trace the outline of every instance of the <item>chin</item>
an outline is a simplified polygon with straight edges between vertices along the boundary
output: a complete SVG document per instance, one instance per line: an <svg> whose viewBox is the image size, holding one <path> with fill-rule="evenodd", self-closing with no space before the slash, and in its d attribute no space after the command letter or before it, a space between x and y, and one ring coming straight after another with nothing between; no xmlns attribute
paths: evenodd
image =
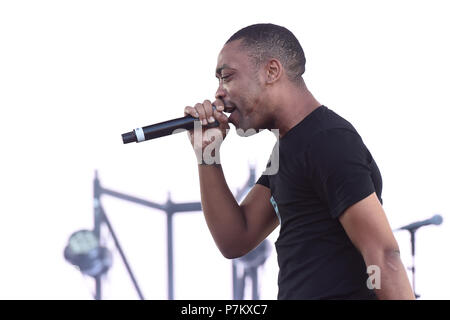
<svg viewBox="0 0 450 320"><path fill-rule="evenodd" d="M242 137L246 137L251 136L257 133L258 132L257 129L254 128L250 126L246 126L244 125L242 126L238 124L239 125L235 125L236 131L237 134Z"/></svg>

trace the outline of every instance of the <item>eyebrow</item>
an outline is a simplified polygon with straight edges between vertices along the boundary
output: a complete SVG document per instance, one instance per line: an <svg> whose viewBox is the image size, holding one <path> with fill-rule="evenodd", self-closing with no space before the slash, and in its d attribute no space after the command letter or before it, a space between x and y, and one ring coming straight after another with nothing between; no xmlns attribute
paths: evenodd
<svg viewBox="0 0 450 320"><path fill-rule="evenodd" d="M224 64L222 66L216 69L216 75L222 74L221 73L224 68L225 69L233 69L229 66L230 65Z"/></svg>

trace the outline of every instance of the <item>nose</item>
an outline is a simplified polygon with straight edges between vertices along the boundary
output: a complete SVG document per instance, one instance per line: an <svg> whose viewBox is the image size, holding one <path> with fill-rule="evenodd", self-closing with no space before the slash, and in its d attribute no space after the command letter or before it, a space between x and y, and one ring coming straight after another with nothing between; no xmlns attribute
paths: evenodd
<svg viewBox="0 0 450 320"><path fill-rule="evenodd" d="M220 99L223 100L226 94L226 93L223 87L221 82L220 81L219 86L216 92L215 97L216 99Z"/></svg>

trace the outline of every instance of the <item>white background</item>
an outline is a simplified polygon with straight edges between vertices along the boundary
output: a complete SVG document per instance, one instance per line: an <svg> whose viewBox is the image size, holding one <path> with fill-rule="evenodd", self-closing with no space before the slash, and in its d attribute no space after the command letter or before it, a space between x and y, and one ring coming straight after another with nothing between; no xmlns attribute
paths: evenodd
<svg viewBox="0 0 450 320"><path fill-rule="evenodd" d="M305 80L310 90L320 102L350 121L357 128L382 171L384 207L393 228L440 213L444 218L443 225L425 227L417 232L417 290L424 299L448 299L449 239L449 159L448 138L450 51L448 36L450 25L446 1L88 1L0 1L0 120L1 153L0 176L0 299L92 299L93 283L64 260L63 250L72 231L93 227L92 181L97 168L103 186L161 203L166 202L169 190L173 201L196 201L200 199L195 157L184 133L140 144L122 145L120 134L134 128L182 116L184 106L214 98L217 82L214 76L217 55L226 40L237 30L253 23L268 22L283 25L295 33L304 48L307 60ZM231 262L222 257L211 238L202 213L176 215L174 223L175 259L175 299L231 299ZM165 223L164 213L105 197L103 202L147 300L167 298ZM247 180L249 162L256 165L258 177L263 170L275 140L268 131L245 139L237 137L233 129L222 147L223 169L232 192ZM114 265L104 283L104 297L108 299L137 299L136 293L115 250ZM276 299L278 270L274 250L261 274L261 298ZM396 233L405 266L411 263L408 233ZM277 238L277 230L269 237L272 242Z"/></svg>

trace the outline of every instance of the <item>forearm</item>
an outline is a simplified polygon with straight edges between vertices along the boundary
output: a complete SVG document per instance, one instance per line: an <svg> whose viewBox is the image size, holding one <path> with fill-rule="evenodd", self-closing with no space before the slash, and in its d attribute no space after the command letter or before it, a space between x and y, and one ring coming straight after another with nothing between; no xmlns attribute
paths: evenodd
<svg viewBox="0 0 450 320"><path fill-rule="evenodd" d="M230 190L226 182L221 165L198 165L202 207L207 225L218 247L224 256L229 258L235 255L238 250L237 245L243 243L246 227L246 220L243 212Z"/></svg>
<svg viewBox="0 0 450 320"><path fill-rule="evenodd" d="M381 300L406 300L415 299L406 271L400 258L399 251L397 250L389 250L372 254L365 258L369 273L369 281L371 280L378 298ZM375 274L379 271L379 277ZM371 268L369 268L370 266L376 266ZM376 283L378 279L380 283Z"/></svg>

